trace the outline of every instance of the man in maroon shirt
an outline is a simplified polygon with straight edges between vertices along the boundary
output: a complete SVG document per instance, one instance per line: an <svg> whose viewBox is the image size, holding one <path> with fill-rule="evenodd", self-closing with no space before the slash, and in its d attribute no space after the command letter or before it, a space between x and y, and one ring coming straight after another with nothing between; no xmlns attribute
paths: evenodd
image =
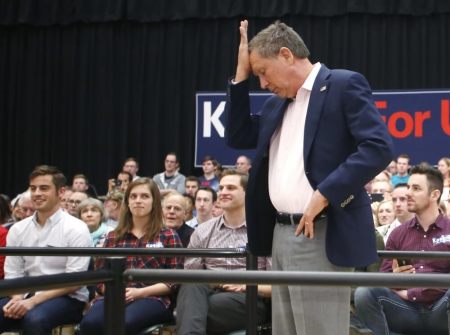
<svg viewBox="0 0 450 335"><path fill-rule="evenodd" d="M396 289L359 287L355 293L355 302L358 315L368 328L372 330L374 335L396 333L419 334L448 334L448 304L450 295L448 289L422 288ZM423 251L448 251L450 247L450 219L445 217L439 210L439 203L443 188L443 182L442 175L429 165L420 165L413 168L408 182L407 201L408 211L416 214L414 218L398 227L391 233L386 244L386 250ZM380 271L398 273L450 273L450 260L444 259L414 259L408 260L392 259L384 259Z"/></svg>

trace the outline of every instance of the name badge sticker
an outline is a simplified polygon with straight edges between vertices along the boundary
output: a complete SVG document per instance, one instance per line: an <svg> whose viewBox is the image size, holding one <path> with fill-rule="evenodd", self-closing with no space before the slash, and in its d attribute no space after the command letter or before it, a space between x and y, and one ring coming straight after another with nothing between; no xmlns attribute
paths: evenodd
<svg viewBox="0 0 450 335"><path fill-rule="evenodd" d="M156 242L158 243L148 243L146 244L146 248L164 248L163 244L160 242Z"/></svg>

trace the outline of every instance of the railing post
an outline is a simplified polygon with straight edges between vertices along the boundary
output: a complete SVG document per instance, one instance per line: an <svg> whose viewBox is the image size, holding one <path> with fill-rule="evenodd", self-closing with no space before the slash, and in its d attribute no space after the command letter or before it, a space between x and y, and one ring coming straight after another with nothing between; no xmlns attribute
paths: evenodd
<svg viewBox="0 0 450 335"><path fill-rule="evenodd" d="M105 287L104 318L105 334L116 335L125 335L125 287L123 277L123 273L125 270L126 258L120 257L115 257L113 258L106 258L107 268L113 272L113 281L105 283Z"/></svg>
<svg viewBox="0 0 450 335"><path fill-rule="evenodd" d="M248 321L246 328L246 335L256 335L257 333L257 286L253 285L246 285L246 305ZM258 265L257 258L250 251L247 244L246 253L246 270L258 270Z"/></svg>

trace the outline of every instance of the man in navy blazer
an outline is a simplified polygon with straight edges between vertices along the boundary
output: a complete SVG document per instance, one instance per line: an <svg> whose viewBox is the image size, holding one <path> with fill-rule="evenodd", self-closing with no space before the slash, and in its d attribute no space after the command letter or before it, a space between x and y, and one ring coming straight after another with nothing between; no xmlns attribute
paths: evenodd
<svg viewBox="0 0 450 335"><path fill-rule="evenodd" d="M330 70L320 63L312 64L308 59L309 51L301 38L293 29L277 21L259 33L248 44L247 35L248 21L242 21L239 29L241 37L236 75L229 83L226 107L228 117L226 130L228 145L235 148L246 149L256 148L246 195L246 208L249 248L257 256L273 255L273 270L324 271L348 271L355 267L368 265L377 259L374 230L370 202L363 186L388 165L393 156L392 141L373 102L371 90L366 80L361 74L345 70ZM281 287L276 285L272 294L273 308L273 328L275 334L348 334L349 289L345 288L302 288L297 286ZM250 115L249 89L248 78L252 72L258 77L262 88L272 91L275 95L267 100L258 115Z"/></svg>

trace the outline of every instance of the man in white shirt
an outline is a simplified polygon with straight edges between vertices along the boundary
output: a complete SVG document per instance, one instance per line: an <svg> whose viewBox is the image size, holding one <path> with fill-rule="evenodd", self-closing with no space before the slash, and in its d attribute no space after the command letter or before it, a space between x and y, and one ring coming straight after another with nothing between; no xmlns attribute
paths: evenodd
<svg viewBox="0 0 450 335"><path fill-rule="evenodd" d="M7 246L16 247L92 247L92 242L86 224L61 209L60 196L64 193L65 177L57 168L44 165L35 168L29 177L31 196L36 211L34 215L17 223L11 228L7 237ZM68 323L76 323L80 321L83 309L88 299L88 292L86 287L69 287L44 291L13 295L0 300L0 305L3 313L0 313L0 333L12 329L21 329L21 335L50 335L54 327ZM86 271L89 263L89 257L32 256L7 256L5 264L5 278L9 279L63 273Z"/></svg>

